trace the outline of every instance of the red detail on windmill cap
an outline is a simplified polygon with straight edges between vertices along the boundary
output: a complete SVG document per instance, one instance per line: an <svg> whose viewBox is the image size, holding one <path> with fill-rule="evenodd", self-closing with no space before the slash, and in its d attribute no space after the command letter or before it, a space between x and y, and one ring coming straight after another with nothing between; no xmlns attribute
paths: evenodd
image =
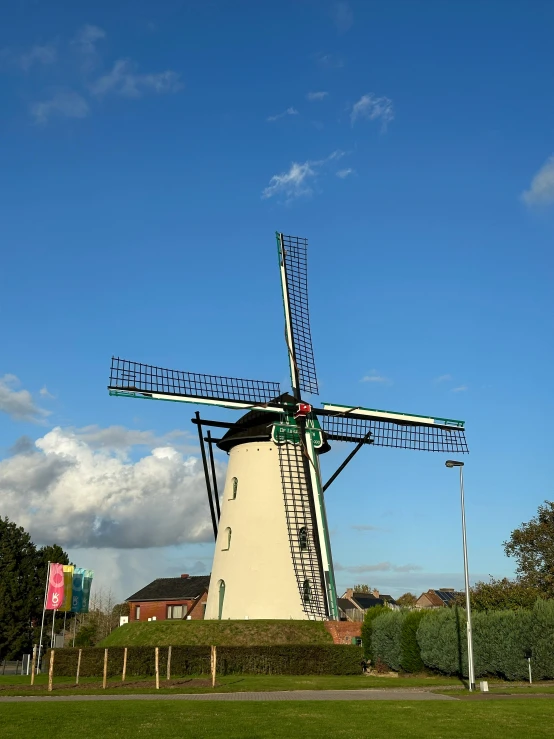
<svg viewBox="0 0 554 739"><path fill-rule="evenodd" d="M294 416L295 418L304 417L309 414L312 410L312 405L305 403L298 403L296 409Z"/></svg>

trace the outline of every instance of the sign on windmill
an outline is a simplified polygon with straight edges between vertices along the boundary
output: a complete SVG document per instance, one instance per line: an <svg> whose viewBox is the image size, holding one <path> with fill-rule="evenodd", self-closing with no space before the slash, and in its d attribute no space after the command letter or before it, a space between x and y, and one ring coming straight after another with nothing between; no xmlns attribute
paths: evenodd
<svg viewBox="0 0 554 739"><path fill-rule="evenodd" d="M326 403L316 409L302 395L318 393L309 317L307 285L307 239L276 233L292 394L282 393L278 383L185 372L156 367L113 357L109 388L111 395L211 405L248 412L233 423L201 419L198 411L192 422L197 425L216 545L205 619L338 619L338 611L334 572L324 497L327 488L363 446L372 445L431 451L467 453L463 421ZM319 456L330 449L329 441L353 442L356 446L326 483L322 483ZM230 455L220 509L212 444ZM204 437L203 426L227 430L221 438Z"/></svg>

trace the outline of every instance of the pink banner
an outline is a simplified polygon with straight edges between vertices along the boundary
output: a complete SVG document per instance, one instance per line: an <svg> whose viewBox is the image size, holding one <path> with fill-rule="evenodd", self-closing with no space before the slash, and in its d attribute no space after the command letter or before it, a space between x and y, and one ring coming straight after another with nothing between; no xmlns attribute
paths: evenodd
<svg viewBox="0 0 554 739"><path fill-rule="evenodd" d="M51 563L50 565L47 597L46 604L46 609L51 610L59 609L63 602L64 598L64 578L63 565Z"/></svg>

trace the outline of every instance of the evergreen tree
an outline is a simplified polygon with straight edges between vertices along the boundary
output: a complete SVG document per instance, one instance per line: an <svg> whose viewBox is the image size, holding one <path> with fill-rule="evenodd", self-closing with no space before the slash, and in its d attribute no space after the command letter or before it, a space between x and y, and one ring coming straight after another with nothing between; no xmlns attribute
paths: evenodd
<svg viewBox="0 0 554 739"><path fill-rule="evenodd" d="M37 611L36 595L37 591L36 571L37 557L36 549L27 531L6 519L0 519L0 659L11 659L30 649L32 640L32 623Z"/></svg>

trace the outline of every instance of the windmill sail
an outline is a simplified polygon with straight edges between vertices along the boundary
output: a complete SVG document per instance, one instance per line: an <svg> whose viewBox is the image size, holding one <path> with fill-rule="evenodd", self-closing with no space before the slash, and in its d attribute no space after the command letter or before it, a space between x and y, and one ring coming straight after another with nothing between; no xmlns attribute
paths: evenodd
<svg viewBox="0 0 554 739"><path fill-rule="evenodd" d="M367 409L324 404L324 408L316 410L320 424L329 439L351 442L360 442L370 431L371 435L365 443L376 445L425 451L464 453L469 452L465 436L464 422L446 419L419 416Z"/></svg>
<svg viewBox="0 0 554 739"><path fill-rule="evenodd" d="M318 385L315 367L309 318L307 279L307 238L288 236L277 232L277 239L285 315L286 334L291 372L291 379L295 395L299 398L299 390L318 395Z"/></svg>
<svg viewBox="0 0 554 739"><path fill-rule="evenodd" d="M112 357L109 388L110 394L159 399L213 404L233 408L264 407L271 404L280 394L279 383L201 374L162 368L114 357Z"/></svg>

